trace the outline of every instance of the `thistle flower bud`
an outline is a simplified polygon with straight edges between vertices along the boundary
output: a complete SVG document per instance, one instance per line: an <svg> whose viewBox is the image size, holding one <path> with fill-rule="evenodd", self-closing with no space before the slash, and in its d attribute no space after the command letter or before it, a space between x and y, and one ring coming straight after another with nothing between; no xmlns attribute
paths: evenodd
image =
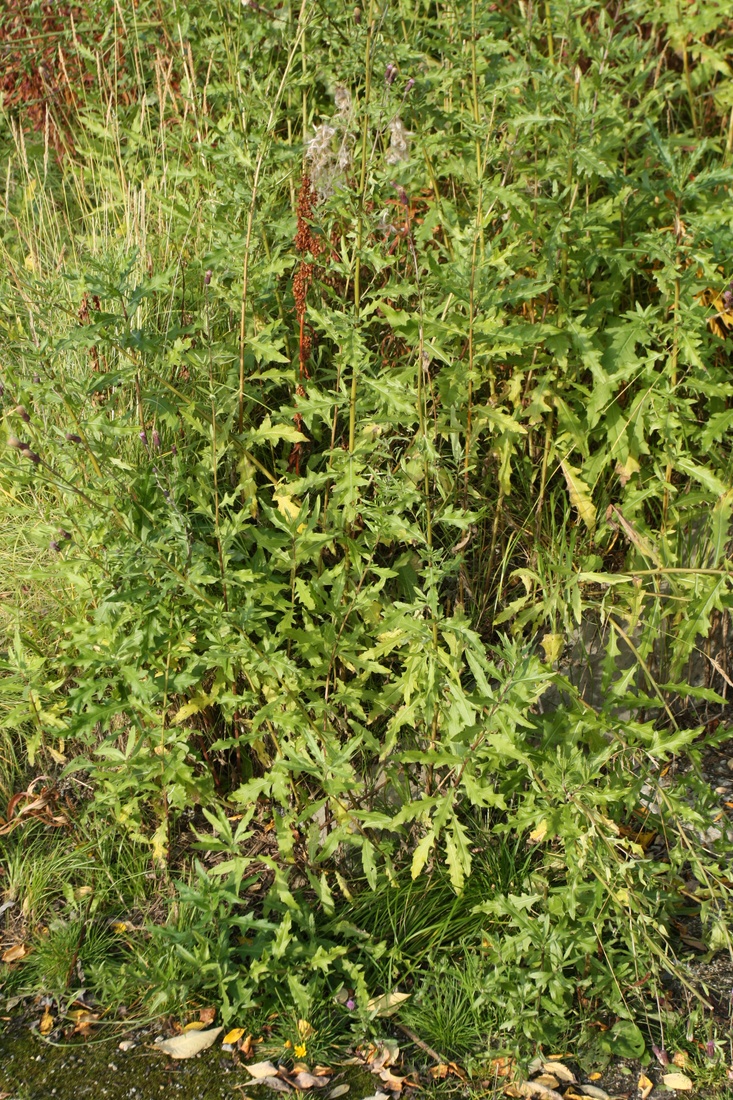
<svg viewBox="0 0 733 1100"><path fill-rule="evenodd" d="M353 8L353 20L356 25L360 25L362 20L362 10L358 7Z"/></svg>
<svg viewBox="0 0 733 1100"><path fill-rule="evenodd" d="M62 528L58 532L60 538L64 541L70 541L72 538L72 534L68 531Z"/></svg>
<svg viewBox="0 0 733 1100"><path fill-rule="evenodd" d="M407 95L411 91L415 84L415 79L411 77L408 80L405 87L405 94Z"/></svg>
<svg viewBox="0 0 733 1100"><path fill-rule="evenodd" d="M706 1042L706 1056L711 1059L715 1058L716 1050L714 1041L711 1039Z"/></svg>
<svg viewBox="0 0 733 1100"><path fill-rule="evenodd" d="M155 450L161 450L161 439L157 429L154 429L152 435L152 440L153 446Z"/></svg>
<svg viewBox="0 0 733 1100"><path fill-rule="evenodd" d="M26 448L27 444L22 442L18 438L11 434L7 438L7 446L13 449L22 450Z"/></svg>
<svg viewBox="0 0 733 1100"><path fill-rule="evenodd" d="M4 390L4 386L1 382L0 384L0 397L1 399L4 395L5 389Z"/></svg>
<svg viewBox="0 0 733 1100"><path fill-rule="evenodd" d="M56 552L60 552L61 548L58 542L52 539L49 543L49 549Z"/></svg>
<svg viewBox="0 0 733 1100"><path fill-rule="evenodd" d="M142 429L139 433L139 437L143 444L147 447L148 443L147 433Z"/></svg>
<svg viewBox="0 0 733 1100"><path fill-rule="evenodd" d="M175 444L171 444L171 455L176 457L177 453L177 448Z"/></svg>
<svg viewBox="0 0 733 1100"><path fill-rule="evenodd" d="M389 63L386 68L385 73L385 80L388 85L392 85L397 77L397 67L393 63Z"/></svg>
<svg viewBox="0 0 733 1100"><path fill-rule="evenodd" d="M66 433L65 437L67 441L76 444L82 444L83 440L78 434L74 433Z"/></svg>
<svg viewBox="0 0 733 1100"><path fill-rule="evenodd" d="M37 374L38 373L34 374L33 379L34 384L39 384L41 380L39 375Z"/></svg>
<svg viewBox="0 0 733 1100"><path fill-rule="evenodd" d="M41 460L39 455L30 449L29 445L25 445L21 451L22 456L30 460L35 465L40 464Z"/></svg>
<svg viewBox="0 0 733 1100"><path fill-rule="evenodd" d="M213 274L212 269L207 269L205 273L204 280L204 285L206 286L210 285L211 279Z"/></svg>
<svg viewBox="0 0 733 1100"><path fill-rule="evenodd" d="M665 1066L669 1065L669 1057L666 1051L653 1044L652 1050L660 1065Z"/></svg>
<svg viewBox="0 0 733 1100"><path fill-rule="evenodd" d="M14 410L16 414L20 416L22 420L26 423L30 423L31 418L29 414L23 405L18 405Z"/></svg>

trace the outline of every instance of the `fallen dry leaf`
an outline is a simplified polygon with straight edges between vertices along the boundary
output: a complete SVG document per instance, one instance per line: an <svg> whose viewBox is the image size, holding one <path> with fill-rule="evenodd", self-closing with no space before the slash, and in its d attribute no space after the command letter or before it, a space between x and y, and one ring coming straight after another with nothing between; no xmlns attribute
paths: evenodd
<svg viewBox="0 0 733 1100"><path fill-rule="evenodd" d="M670 1073L663 1076L662 1080L665 1086L669 1089L681 1091L688 1091L692 1089L693 1085L691 1079L682 1073Z"/></svg>
<svg viewBox="0 0 733 1100"><path fill-rule="evenodd" d="M255 1080L262 1080L268 1077L277 1076L278 1072L277 1068L269 1060L257 1063L251 1064L243 1066Z"/></svg>
<svg viewBox="0 0 733 1100"><path fill-rule="evenodd" d="M394 1075L387 1067L378 1074L380 1078L392 1092L401 1092L403 1087L403 1083L407 1080L407 1076L400 1076Z"/></svg>
<svg viewBox="0 0 733 1100"><path fill-rule="evenodd" d="M642 1072L640 1075L638 1082L638 1089L641 1095L641 1100L647 1100L647 1098L653 1089L653 1082Z"/></svg>
<svg viewBox="0 0 733 1100"><path fill-rule="evenodd" d="M159 1040L155 1043L155 1047L175 1059L188 1059L209 1048L223 1030L222 1026L206 1030L192 1030L169 1039Z"/></svg>
<svg viewBox="0 0 733 1100"><path fill-rule="evenodd" d="M543 1073L551 1074L560 1080L569 1083L576 1083L576 1079L574 1075L563 1063L556 1061L549 1061L542 1064Z"/></svg>
<svg viewBox="0 0 733 1100"><path fill-rule="evenodd" d="M533 1082L553 1089L557 1089L559 1082L558 1078L552 1074L544 1073L533 1079Z"/></svg>
<svg viewBox="0 0 733 1100"><path fill-rule="evenodd" d="M591 1097L594 1100L610 1100L609 1095L606 1091L593 1085L581 1084L579 1087L585 1096Z"/></svg>
<svg viewBox="0 0 733 1100"><path fill-rule="evenodd" d="M554 1089L536 1083L528 1080L527 1082L517 1083L509 1087L517 1091L509 1092L510 1095L521 1098L528 1098L528 1100L562 1100L561 1094Z"/></svg>
<svg viewBox="0 0 733 1100"><path fill-rule="evenodd" d="M447 1064L441 1063L430 1068L428 1072L431 1077L435 1080L443 1080L448 1076L449 1070Z"/></svg>
<svg viewBox="0 0 733 1100"><path fill-rule="evenodd" d="M347 1082L334 1087L327 1095L326 1100L335 1100L347 1094L350 1090L350 1086Z"/></svg>
<svg viewBox="0 0 733 1100"><path fill-rule="evenodd" d="M54 1017L46 1009L39 1023L39 1030L42 1035L48 1035L53 1028L54 1022Z"/></svg>
<svg viewBox="0 0 733 1100"><path fill-rule="evenodd" d="M182 1033L186 1034L192 1031L200 1031L207 1027L205 1023L199 1020L190 1022L182 1028Z"/></svg>
<svg viewBox="0 0 733 1100"><path fill-rule="evenodd" d="M314 1075L319 1076L329 1076L333 1074L333 1070L331 1067L320 1065L316 1065L312 1071Z"/></svg>
<svg viewBox="0 0 733 1100"><path fill-rule="evenodd" d="M272 1090L290 1094L293 1090L290 1085L278 1076L268 1076L263 1078L258 1079L258 1083L264 1084Z"/></svg>
<svg viewBox="0 0 733 1100"><path fill-rule="evenodd" d="M395 990L370 999L367 1004L368 1011L377 1017L384 1017L389 1016L396 1012L399 1007L405 1000L409 998L410 994Z"/></svg>
<svg viewBox="0 0 733 1100"><path fill-rule="evenodd" d="M244 1034L245 1028L234 1028L227 1033L222 1040L224 1044L235 1044L241 1039Z"/></svg>
<svg viewBox="0 0 733 1100"><path fill-rule="evenodd" d="M602 1075L599 1071L595 1071L588 1075L590 1081L596 1081L601 1079Z"/></svg>
<svg viewBox="0 0 733 1100"><path fill-rule="evenodd" d="M216 1016L216 1007L207 1007L200 1010L199 1019L203 1024L212 1024Z"/></svg>
<svg viewBox="0 0 733 1100"><path fill-rule="evenodd" d="M490 1065L495 1075L499 1077L505 1077L513 1075L515 1067L515 1060L510 1057L500 1056L492 1059Z"/></svg>
<svg viewBox="0 0 733 1100"><path fill-rule="evenodd" d="M690 1061L688 1053L683 1051L677 1051L672 1058L672 1063L679 1068L683 1069L687 1067Z"/></svg>
<svg viewBox="0 0 733 1100"><path fill-rule="evenodd" d="M2 956L2 961L5 963L11 963L19 960L25 957L28 953L28 949L26 945L21 943L12 946L5 951Z"/></svg>
<svg viewBox="0 0 733 1100"><path fill-rule="evenodd" d="M328 1080L324 1077L319 1077L305 1071L300 1071L292 1077L293 1082L299 1090L307 1090L313 1088L323 1088L328 1086Z"/></svg>

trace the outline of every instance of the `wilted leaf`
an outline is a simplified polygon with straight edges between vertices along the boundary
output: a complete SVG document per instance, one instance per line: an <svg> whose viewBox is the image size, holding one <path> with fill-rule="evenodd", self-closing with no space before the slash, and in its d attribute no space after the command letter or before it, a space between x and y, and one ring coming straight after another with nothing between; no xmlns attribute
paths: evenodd
<svg viewBox="0 0 733 1100"><path fill-rule="evenodd" d="M199 1020L190 1022L184 1026L182 1030L184 1034L186 1034L192 1031L198 1031L202 1030L206 1027L205 1023Z"/></svg>
<svg viewBox="0 0 733 1100"><path fill-rule="evenodd" d="M688 1053L684 1051L677 1051L672 1058L672 1063L679 1068L685 1069L688 1065L690 1060Z"/></svg>
<svg viewBox="0 0 733 1100"><path fill-rule="evenodd" d="M278 1070L271 1062L267 1061L246 1065L244 1067L254 1079L260 1080L270 1076L277 1076Z"/></svg>
<svg viewBox="0 0 733 1100"><path fill-rule="evenodd" d="M269 1076L259 1079L259 1083L261 1083L273 1090L285 1093L290 1093L293 1091L290 1085L278 1076Z"/></svg>
<svg viewBox="0 0 733 1100"><path fill-rule="evenodd" d="M491 1060L491 1068L496 1076L503 1077L510 1077L514 1072L516 1062L512 1057L500 1056Z"/></svg>
<svg viewBox="0 0 733 1100"><path fill-rule="evenodd" d="M223 1031L223 1026L206 1030L193 1030L166 1040L160 1040L155 1043L157 1048L175 1059L187 1059L193 1057L211 1046L219 1034Z"/></svg>
<svg viewBox="0 0 733 1100"><path fill-rule="evenodd" d="M402 1003L409 998L410 994L395 990L370 999L367 1004L367 1008L369 1012L378 1017L385 1017L394 1014Z"/></svg>
<svg viewBox="0 0 733 1100"><path fill-rule="evenodd" d="M2 961L5 963L11 963L19 960L25 957L28 953L28 947L24 944L16 944L7 949L2 956Z"/></svg>
<svg viewBox="0 0 733 1100"><path fill-rule="evenodd" d="M295 1075L292 1079L297 1088L301 1090L305 1090L313 1088L325 1088L328 1084L328 1079L324 1077L319 1077L307 1072L301 1071Z"/></svg>
<svg viewBox="0 0 733 1100"><path fill-rule="evenodd" d="M563 1063L555 1061L549 1061L542 1064L543 1072L551 1074L560 1080L570 1083L575 1083L576 1079L574 1075Z"/></svg>
<svg viewBox="0 0 733 1100"><path fill-rule="evenodd" d="M47 1035L52 1030L54 1023L54 1018L46 1008L39 1024L39 1030L42 1035Z"/></svg>
<svg viewBox="0 0 733 1100"><path fill-rule="evenodd" d="M653 1089L653 1082L642 1072L640 1075L638 1082L638 1089L641 1095L641 1100L647 1100L647 1098Z"/></svg>
<svg viewBox="0 0 733 1100"><path fill-rule="evenodd" d="M546 662L552 664L557 661L562 652L565 640L564 635L552 633L548 633L543 636L541 643L544 650Z"/></svg>
<svg viewBox="0 0 733 1100"><path fill-rule="evenodd" d="M693 1084L690 1078L684 1074L679 1072L665 1074L662 1079L667 1088L682 1091L688 1091L693 1088Z"/></svg>
<svg viewBox="0 0 733 1100"><path fill-rule="evenodd" d="M546 1086L530 1081L525 1082L516 1083L511 1087L516 1090L515 1095L530 1100L562 1100L561 1094L555 1090Z"/></svg>
<svg viewBox="0 0 733 1100"><path fill-rule="evenodd" d="M592 502L589 489L580 476L579 471L563 460L560 464L567 483L571 504L577 511L580 518L591 531L596 527L596 509Z"/></svg>
<svg viewBox="0 0 733 1100"><path fill-rule="evenodd" d="M593 1085L581 1084L579 1087L585 1095L592 1098L592 1100L609 1100L609 1094L604 1090Z"/></svg>
<svg viewBox="0 0 733 1100"><path fill-rule="evenodd" d="M533 1083L542 1085L555 1090L559 1084L558 1078L552 1074L544 1073L533 1079Z"/></svg>
<svg viewBox="0 0 733 1100"><path fill-rule="evenodd" d="M244 1034L245 1030L244 1028L234 1028L225 1035L223 1039L223 1043L228 1044L234 1044L238 1042Z"/></svg>
<svg viewBox="0 0 733 1100"><path fill-rule="evenodd" d="M326 1100L335 1100L347 1094L350 1090L350 1085L347 1083L343 1083L333 1088L327 1095Z"/></svg>
<svg viewBox="0 0 733 1100"><path fill-rule="evenodd" d="M205 1024L211 1024L215 1019L217 1011L215 1007L205 1007L200 1010L199 1015L199 1020Z"/></svg>
<svg viewBox="0 0 733 1100"><path fill-rule="evenodd" d="M543 819L529 834L529 840L534 843L540 843L544 838L548 829L547 821Z"/></svg>

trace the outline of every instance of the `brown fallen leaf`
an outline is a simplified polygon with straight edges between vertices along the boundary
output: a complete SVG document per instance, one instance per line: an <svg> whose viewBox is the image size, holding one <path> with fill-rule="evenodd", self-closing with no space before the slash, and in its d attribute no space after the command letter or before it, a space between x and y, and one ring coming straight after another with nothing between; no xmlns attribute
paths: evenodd
<svg viewBox="0 0 733 1100"><path fill-rule="evenodd" d="M648 1097L653 1089L653 1082L642 1072L639 1077L638 1084L638 1089L641 1096L641 1100L647 1100Z"/></svg>
<svg viewBox="0 0 733 1100"><path fill-rule="evenodd" d="M206 1024L200 1020L190 1022L182 1028L182 1033L186 1034L193 1031L200 1031L206 1028Z"/></svg>
<svg viewBox="0 0 733 1100"><path fill-rule="evenodd" d="M386 1068L379 1072L379 1077L392 1092L401 1092L403 1087L403 1083L407 1080L407 1076L399 1076L395 1075L387 1068Z"/></svg>
<svg viewBox="0 0 733 1100"><path fill-rule="evenodd" d="M269 1076L258 1079L258 1083L264 1084L272 1090L287 1093L292 1093L293 1090L290 1085L278 1076Z"/></svg>
<svg viewBox="0 0 733 1100"><path fill-rule="evenodd" d="M662 1080L665 1086L669 1089L680 1091L688 1091L693 1088L693 1084L690 1078L682 1073L670 1073L663 1076Z"/></svg>
<svg viewBox="0 0 733 1100"><path fill-rule="evenodd" d="M533 1083L543 1085L553 1089L557 1089L559 1082L558 1078L552 1074L544 1073L533 1079Z"/></svg>
<svg viewBox="0 0 733 1100"><path fill-rule="evenodd" d="M326 1096L326 1100L337 1100L349 1092L351 1086L347 1083L343 1083L333 1088Z"/></svg>
<svg viewBox="0 0 733 1100"><path fill-rule="evenodd" d="M442 1080L447 1078L449 1072L448 1065L444 1063L440 1063L430 1068L428 1072L431 1077L435 1080Z"/></svg>
<svg viewBox="0 0 733 1100"><path fill-rule="evenodd" d="M688 1053L684 1051L677 1051L672 1058L672 1063L676 1066L683 1069L687 1067L689 1064L690 1059Z"/></svg>
<svg viewBox="0 0 733 1100"><path fill-rule="evenodd" d="M319 1076L329 1076L333 1074L333 1070L331 1067L320 1065L316 1065L312 1071L314 1075Z"/></svg>
<svg viewBox="0 0 733 1100"><path fill-rule="evenodd" d="M584 1095L591 1098L591 1100L610 1100L609 1095L606 1091L593 1085L583 1084L578 1086Z"/></svg>
<svg viewBox="0 0 733 1100"><path fill-rule="evenodd" d="M215 1007L207 1007L200 1010L199 1019L203 1024L211 1024L215 1020L217 1011Z"/></svg>
<svg viewBox="0 0 733 1100"><path fill-rule="evenodd" d="M298 1090L307 1090L313 1088L323 1088L328 1086L328 1080L324 1077L318 1077L306 1071L300 1071L293 1076L292 1080Z"/></svg>
<svg viewBox="0 0 733 1100"><path fill-rule="evenodd" d="M54 1018L46 1009L39 1023L39 1030L42 1035L46 1035L50 1033L54 1025Z"/></svg>
<svg viewBox="0 0 733 1100"><path fill-rule="evenodd" d="M501 1077L513 1076L515 1068L515 1061L512 1057L501 1056L491 1059L490 1065L496 1077Z"/></svg>
<svg viewBox="0 0 733 1100"><path fill-rule="evenodd" d="M209 1048L223 1030L222 1026L206 1030L192 1030L169 1039L160 1040L155 1043L155 1047L176 1060L188 1059Z"/></svg>
<svg viewBox="0 0 733 1100"><path fill-rule="evenodd" d="M11 963L19 960L25 957L28 953L28 949L26 945L22 943L11 946L10 948L6 949L2 956L2 961L5 963Z"/></svg>

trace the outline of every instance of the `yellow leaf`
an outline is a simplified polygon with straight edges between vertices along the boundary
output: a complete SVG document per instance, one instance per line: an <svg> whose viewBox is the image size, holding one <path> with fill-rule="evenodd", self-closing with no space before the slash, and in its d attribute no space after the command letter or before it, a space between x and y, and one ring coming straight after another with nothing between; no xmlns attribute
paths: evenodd
<svg viewBox="0 0 733 1100"><path fill-rule="evenodd" d="M277 505L278 509L285 518L291 521L297 519L300 512L300 503L289 495L282 492L277 492L273 494L273 498Z"/></svg>
<svg viewBox="0 0 733 1100"><path fill-rule="evenodd" d="M640 1075L638 1082L638 1089L641 1095L641 1100L647 1100L647 1098L653 1089L653 1082L642 1072Z"/></svg>
<svg viewBox="0 0 733 1100"><path fill-rule="evenodd" d="M677 1051L672 1058L672 1063L676 1066L684 1069L689 1063L689 1055L684 1051Z"/></svg>
<svg viewBox="0 0 733 1100"><path fill-rule="evenodd" d="M543 840L547 833L548 827L546 820L543 819L529 834L529 840L534 843L539 843Z"/></svg>
<svg viewBox="0 0 733 1100"><path fill-rule="evenodd" d="M206 1027L206 1023L199 1020L197 1021L193 1021L185 1025L182 1030L182 1034L186 1034L192 1031L198 1031L202 1030Z"/></svg>
<svg viewBox="0 0 733 1100"><path fill-rule="evenodd" d="M548 633L542 638L541 643L545 653L545 659L548 664L552 664L557 661L562 651L564 644L564 635L560 634Z"/></svg>
<svg viewBox="0 0 733 1100"><path fill-rule="evenodd" d="M565 461L560 463L568 488L571 504L578 512L580 518L591 531L596 527L596 509L592 502L589 489L580 476L579 471Z"/></svg>
<svg viewBox="0 0 733 1100"><path fill-rule="evenodd" d="M663 1076L663 1082L667 1088L680 1091L688 1091L692 1089L693 1085L691 1079L682 1073L670 1073Z"/></svg>
<svg viewBox="0 0 733 1100"><path fill-rule="evenodd" d="M42 1035L47 1035L52 1030L54 1023L54 1017L46 1009L41 1019L39 1026L39 1030Z"/></svg>
<svg viewBox="0 0 733 1100"><path fill-rule="evenodd" d="M396 1012L400 1004L409 998L410 994L396 990L373 998L368 1001L367 1006L368 1011L375 1016L382 1017L389 1016Z"/></svg>
<svg viewBox="0 0 733 1100"><path fill-rule="evenodd" d="M223 1043L228 1044L234 1044L238 1042L244 1034L245 1030L244 1028L234 1028L224 1036Z"/></svg>

